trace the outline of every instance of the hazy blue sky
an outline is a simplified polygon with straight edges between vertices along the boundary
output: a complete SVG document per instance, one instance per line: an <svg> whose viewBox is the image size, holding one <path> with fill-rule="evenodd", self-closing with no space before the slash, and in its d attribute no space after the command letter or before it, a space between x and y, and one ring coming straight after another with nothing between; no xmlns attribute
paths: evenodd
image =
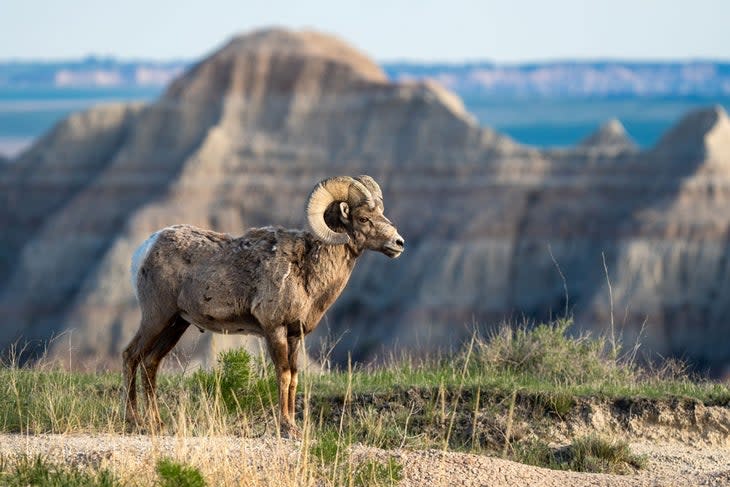
<svg viewBox="0 0 730 487"><path fill-rule="evenodd" d="M78 57L91 53L129 58L196 58L212 50L233 34L269 25L315 28L339 35L377 59L445 60L488 59L505 62L566 58L609 58L674 59L701 58L730 59L730 0L516 0L496 2L487 0L415 1L373 0L360 2L343 0L305 0L301 1L263 0L253 1L231 0L176 1L128 0L113 2L101 0L0 0L0 58L45 58L52 59Z"/></svg>

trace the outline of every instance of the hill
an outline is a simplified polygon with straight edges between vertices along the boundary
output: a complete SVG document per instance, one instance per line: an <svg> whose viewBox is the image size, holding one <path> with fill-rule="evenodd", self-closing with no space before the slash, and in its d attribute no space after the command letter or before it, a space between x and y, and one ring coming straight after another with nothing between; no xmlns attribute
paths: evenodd
<svg viewBox="0 0 730 487"><path fill-rule="evenodd" d="M520 145L495 131L477 125L456 95L431 82L392 82L378 65L341 40L318 33L270 29L237 37L178 77L159 100L148 105L99 107L67 118L12 164L0 165L0 225L7 230L0 244L0 308L6 323L0 333L3 348L19 340L47 340L60 334L50 352L66 358L71 343L74 363L117 364L120 351L137 326L138 312L126 273L133 248L159 227L185 222L239 235L246 227L266 224L303 225L304 200L317 180L335 174L369 174L382 183L386 209L410 244L406 254L395 263L369 254L355 270L348 288L316 333L341 338L332 353L333 360L376 360L400 347L425 353L460 343L470 332L473 321L488 327L514 315L541 318L571 310L581 326L603 333L612 322L630 344L643 332L642 341L652 352L691 359L695 365L721 373L730 360L730 350L721 345L728 330L728 261L725 163L730 130L726 112L714 107L689 114L652 149L608 151L587 147L542 151ZM206 361L218 345L194 333L187 340Z"/></svg>

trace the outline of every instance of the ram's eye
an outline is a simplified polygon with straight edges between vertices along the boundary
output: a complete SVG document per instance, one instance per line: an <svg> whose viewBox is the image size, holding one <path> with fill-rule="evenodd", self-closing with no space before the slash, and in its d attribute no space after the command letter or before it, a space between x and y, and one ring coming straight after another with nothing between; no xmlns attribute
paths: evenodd
<svg viewBox="0 0 730 487"><path fill-rule="evenodd" d="M363 224L367 223L370 220L366 217L359 217L359 222Z"/></svg>

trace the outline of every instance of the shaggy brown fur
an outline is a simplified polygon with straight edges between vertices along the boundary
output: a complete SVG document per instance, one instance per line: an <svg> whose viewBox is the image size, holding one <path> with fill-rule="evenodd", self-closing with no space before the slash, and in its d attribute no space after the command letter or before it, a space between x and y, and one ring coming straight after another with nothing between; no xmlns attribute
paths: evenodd
<svg viewBox="0 0 730 487"><path fill-rule="evenodd" d="M323 315L341 293L347 283L358 256L366 249L381 251L390 257L397 257L403 250L403 241L392 224L383 215L382 202L374 207L361 203L351 207L346 203L334 201L325 211L324 220L332 230L347 234L350 240L346 244L328 245L307 231L268 227L251 229L238 238L186 225L171 226L156 234L137 272L136 289L142 313L140 328L123 353L127 419L138 423L136 400L136 369L141 364L143 384L149 412L155 425L160 422L156 401L156 377L160 362L175 345L190 324L212 332L254 334L264 337L278 377L282 433L298 435L294 420L297 379L297 355L301 339L315 328Z"/></svg>

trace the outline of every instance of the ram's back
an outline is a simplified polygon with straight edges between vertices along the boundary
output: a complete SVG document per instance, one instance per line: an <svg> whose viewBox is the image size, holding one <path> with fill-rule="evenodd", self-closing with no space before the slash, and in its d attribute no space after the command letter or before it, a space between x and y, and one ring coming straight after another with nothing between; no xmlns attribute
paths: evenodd
<svg viewBox="0 0 730 487"><path fill-rule="evenodd" d="M180 286L190 272L212 259L234 239L229 235L198 228L188 225L175 225L158 231L147 239L136 251L132 261L132 281L140 301L147 295L175 295L179 290Z"/></svg>
<svg viewBox="0 0 730 487"><path fill-rule="evenodd" d="M213 331L222 331L221 326L235 333L233 323L253 322L253 316L276 318L277 321L300 321L310 305L307 288L312 263L317 260L314 254L320 246L309 232L275 227L254 228L237 237L187 225L177 225L159 231L141 246L137 258L141 260L136 283L141 305L146 300L187 317L190 321Z"/></svg>

